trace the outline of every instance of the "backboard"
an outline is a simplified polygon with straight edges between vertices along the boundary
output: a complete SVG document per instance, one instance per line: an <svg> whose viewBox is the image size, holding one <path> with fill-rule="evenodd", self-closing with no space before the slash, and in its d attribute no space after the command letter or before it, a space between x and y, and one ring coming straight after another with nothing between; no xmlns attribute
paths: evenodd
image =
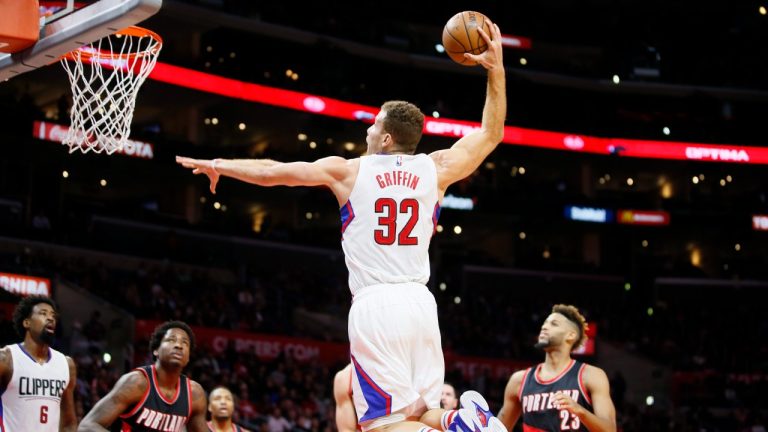
<svg viewBox="0 0 768 432"><path fill-rule="evenodd" d="M87 44L145 20L159 11L162 5L162 0L100 0L87 4L81 4L70 12L65 10L60 16L44 25L41 29L40 39L33 46L14 54L0 53L0 82L44 66L57 62L61 56Z"/></svg>

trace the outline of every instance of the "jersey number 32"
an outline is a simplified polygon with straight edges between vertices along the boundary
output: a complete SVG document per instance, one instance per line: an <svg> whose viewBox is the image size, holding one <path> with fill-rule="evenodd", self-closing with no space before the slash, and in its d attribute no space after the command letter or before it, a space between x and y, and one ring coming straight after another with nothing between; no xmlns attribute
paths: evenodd
<svg viewBox="0 0 768 432"><path fill-rule="evenodd" d="M417 200L412 198L403 199L399 204L392 198L378 198L375 203L375 210L376 214L381 215L378 219L378 224L381 229L374 230L374 239L377 244L382 245L393 245L396 240L398 245L418 245L418 238L410 235L419 218L419 205ZM410 217L398 233L397 220L399 214L406 214Z"/></svg>

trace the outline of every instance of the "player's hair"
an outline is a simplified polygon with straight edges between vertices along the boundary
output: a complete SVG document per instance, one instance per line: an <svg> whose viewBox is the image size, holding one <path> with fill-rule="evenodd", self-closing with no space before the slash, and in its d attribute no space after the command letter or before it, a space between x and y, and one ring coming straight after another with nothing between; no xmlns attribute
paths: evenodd
<svg viewBox="0 0 768 432"><path fill-rule="evenodd" d="M45 303L51 306L56 312L58 309L54 301L47 296L34 295L23 298L16 307L13 313L13 326L18 335L23 338L26 336L26 330L23 325L23 321L29 318L34 307L38 304Z"/></svg>
<svg viewBox="0 0 768 432"><path fill-rule="evenodd" d="M421 138L424 125L424 115L417 106L411 103L403 101L388 101L382 105L382 110L387 112L383 122L383 129L392 136L398 150L411 154L415 153L417 145Z"/></svg>
<svg viewBox="0 0 768 432"><path fill-rule="evenodd" d="M191 328L185 323L181 321L167 321L157 326L154 330L149 342L150 353L152 353L153 359L155 359L154 350L158 349L166 332L170 329L177 328L186 332L190 340L190 353L195 349L195 337Z"/></svg>
<svg viewBox="0 0 768 432"><path fill-rule="evenodd" d="M588 325L584 317L575 306L562 304L553 305L552 313L558 313L566 317L570 321L576 325L579 330L578 336L571 349L572 351L580 347L586 340L586 333Z"/></svg>
<svg viewBox="0 0 768 432"><path fill-rule="evenodd" d="M208 398L210 399L210 394L211 396L215 390L222 389L227 390L232 396L235 403L237 402L237 397L233 391L228 387L225 385L219 384L212 388L208 394Z"/></svg>

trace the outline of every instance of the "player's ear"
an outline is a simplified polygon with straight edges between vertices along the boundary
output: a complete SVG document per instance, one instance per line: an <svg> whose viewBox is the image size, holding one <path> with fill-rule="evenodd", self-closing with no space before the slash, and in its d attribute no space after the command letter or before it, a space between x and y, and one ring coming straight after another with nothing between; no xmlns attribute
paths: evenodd
<svg viewBox="0 0 768 432"><path fill-rule="evenodd" d="M571 346L573 346L574 345L578 335L577 335L576 331L572 330L569 330L566 335L566 339Z"/></svg>
<svg viewBox="0 0 768 432"><path fill-rule="evenodd" d="M384 136L383 142L382 144L382 148L386 149L390 149L395 146L393 145L395 144L391 134L387 133Z"/></svg>

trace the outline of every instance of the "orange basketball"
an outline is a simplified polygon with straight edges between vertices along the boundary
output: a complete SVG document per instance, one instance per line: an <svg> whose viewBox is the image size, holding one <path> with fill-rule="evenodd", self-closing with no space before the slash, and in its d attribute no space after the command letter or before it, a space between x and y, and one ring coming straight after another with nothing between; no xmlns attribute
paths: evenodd
<svg viewBox="0 0 768 432"><path fill-rule="evenodd" d="M480 54L487 50L487 45L477 29L481 28L490 36L491 32L487 17L481 13L473 11L464 11L458 13L448 20L444 28L442 36L442 43L449 57L454 61L465 66L476 66L477 62L464 58L464 53L476 54Z"/></svg>

